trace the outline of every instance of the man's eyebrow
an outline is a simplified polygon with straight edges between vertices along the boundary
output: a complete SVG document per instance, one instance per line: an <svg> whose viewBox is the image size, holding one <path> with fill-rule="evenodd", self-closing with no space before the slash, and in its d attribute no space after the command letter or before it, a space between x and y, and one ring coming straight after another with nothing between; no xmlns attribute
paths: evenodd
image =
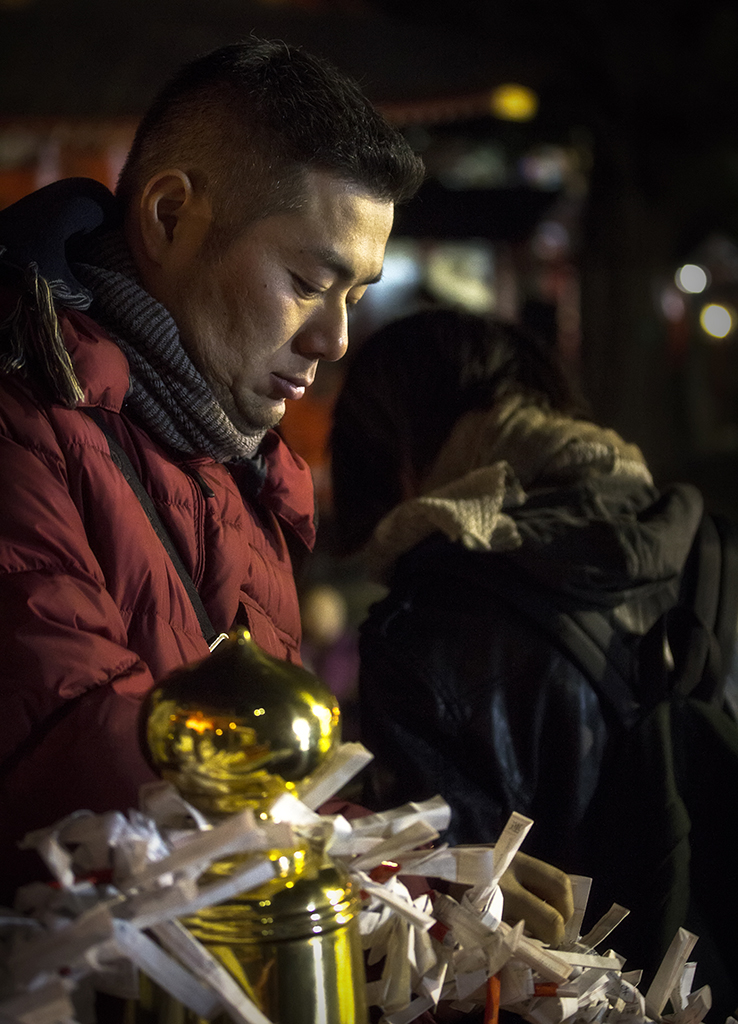
<svg viewBox="0 0 738 1024"><path fill-rule="evenodd" d="M306 251L319 263L336 274L339 279L345 283L354 281L356 274L355 269L348 263L332 248L319 248ZM355 283L358 285L370 285L378 282L382 278L383 267L377 274Z"/></svg>

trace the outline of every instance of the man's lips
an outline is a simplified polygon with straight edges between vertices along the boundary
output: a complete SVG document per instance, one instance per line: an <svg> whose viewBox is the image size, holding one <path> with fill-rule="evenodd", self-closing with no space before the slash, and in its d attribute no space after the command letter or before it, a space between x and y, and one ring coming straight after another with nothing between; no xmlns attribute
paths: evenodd
<svg viewBox="0 0 738 1024"><path fill-rule="evenodd" d="M272 372L271 377L274 384L274 397L283 399L296 400L303 397L307 388L312 383L312 379L304 377L296 377L290 378Z"/></svg>

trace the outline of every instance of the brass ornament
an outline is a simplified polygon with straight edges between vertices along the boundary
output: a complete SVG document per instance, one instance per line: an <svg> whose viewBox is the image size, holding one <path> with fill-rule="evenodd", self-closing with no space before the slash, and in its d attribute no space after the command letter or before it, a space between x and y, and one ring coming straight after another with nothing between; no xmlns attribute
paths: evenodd
<svg viewBox="0 0 738 1024"><path fill-rule="evenodd" d="M184 798L206 814L232 813L248 807L259 813L283 792L300 793L300 786L323 761L340 740L340 711L335 697L316 676L299 666L272 657L255 645L248 631L239 628L205 660L172 673L151 692L146 710L146 743L157 771L177 788Z"/></svg>
<svg viewBox="0 0 738 1024"><path fill-rule="evenodd" d="M340 741L340 711L335 697L319 679L303 668L271 657L256 645L246 630L238 629L203 661L170 674L152 691L143 714L145 741L157 771L212 821L249 807L264 821L275 798L287 791L299 797L301 789ZM274 1024L362 1024L368 1020L364 968L358 924L361 901L344 867L325 854L322 839L299 837L292 848L269 851L276 877L264 885L183 920L186 927L233 976L247 995ZM144 977L139 1002L130 1008L126 1024L206 1024ZM243 866L245 853L214 863L202 881L206 884ZM221 1015L214 1024L227 1024L228 1018Z"/></svg>

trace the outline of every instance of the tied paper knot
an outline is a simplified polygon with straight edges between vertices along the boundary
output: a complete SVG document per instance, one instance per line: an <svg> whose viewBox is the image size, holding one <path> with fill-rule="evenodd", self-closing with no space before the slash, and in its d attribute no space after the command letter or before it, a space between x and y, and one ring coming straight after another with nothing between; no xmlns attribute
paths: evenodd
<svg viewBox="0 0 738 1024"><path fill-rule="evenodd" d="M410 1024L443 1001L464 1014L484 1008L485 1020L495 1019L501 1007L534 1024L571 1024L605 1020L610 1024L700 1024L712 1004L709 985L691 992L695 964L689 959L698 937L680 927L645 995L638 991L641 971L623 971L625 959L611 949L601 954L597 949L629 912L617 904L584 935L580 934L592 879L570 875L575 905L561 944L552 948L524 934L524 920L512 927L502 919L503 899L499 884L534 822L514 811L493 847L437 844L450 819L450 808L441 797L354 819L315 813L326 797L337 794L373 757L360 743L341 744L310 778L300 797L283 793L270 807L267 820L257 820L249 809L211 823L166 783L149 783L141 789L141 810L100 815L84 810L27 836L24 846L37 849L58 881L53 886L40 882L18 890L15 912L5 911L4 924L15 932L4 968L5 989L0 999L0 1018L10 1024L45 1024L52 1019L77 1024L71 993L86 987L136 998L139 969L196 1016L210 1020L222 1012L235 1024L272 1024L218 960L178 919L258 888L274 876L273 851L309 837L345 866L362 899L358 928L367 963L381 968L381 978L367 984L367 1002L381 1011L383 1024ZM414 897L402 879L440 879L464 890L461 902L435 889ZM235 873L212 882L208 866L233 853L242 858ZM663 1015L668 1001L675 1012ZM89 1005L90 991L79 1000Z"/></svg>

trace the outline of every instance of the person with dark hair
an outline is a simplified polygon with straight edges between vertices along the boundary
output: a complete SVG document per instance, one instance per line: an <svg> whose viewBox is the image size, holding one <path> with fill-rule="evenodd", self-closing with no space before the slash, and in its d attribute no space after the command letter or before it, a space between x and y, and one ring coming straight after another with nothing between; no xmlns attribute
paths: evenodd
<svg viewBox="0 0 738 1024"><path fill-rule="evenodd" d="M347 347L347 311L379 276L395 205L412 196L423 177L422 161L343 73L297 47L253 38L195 59L166 85L141 122L115 196L97 182L75 178L49 185L0 213L0 607L3 625L0 777L2 902L10 901L18 883L40 876L42 862L16 848L23 835L84 807L96 812L136 807L139 786L154 777L137 739L140 704L155 680L206 655L214 636L242 624L268 654L299 662L300 622L293 567L314 542L313 498L309 467L274 432L288 401L298 400L313 381L319 361L340 359Z"/></svg>
<svg viewBox="0 0 738 1024"><path fill-rule="evenodd" d="M574 394L573 386L540 342L512 323L490 322L478 315L437 307L389 323L363 344L351 364L336 407L330 446L333 472L333 504L337 551L344 554L358 550L369 540L378 522L400 502L415 493L429 473L449 435L465 413L475 410L482 413L507 398L519 400L522 395L533 405L545 405L569 414L583 413L583 400Z"/></svg>
<svg viewBox="0 0 738 1024"><path fill-rule="evenodd" d="M639 539L630 531L658 498L638 449L579 416L581 408L549 351L517 326L451 310L434 309L392 322L364 342L350 365L335 408L331 439L334 535L343 554L362 549L373 574L391 585L388 597L373 608L361 631L361 736L375 754L372 802L387 804L439 790L454 810L449 835L454 842L491 841L513 810L536 820L526 848L565 866L594 788L608 730L592 686L488 584L489 577L512 578L513 569L532 574L543 588L614 596L614 606L641 581L642 567L625 547ZM679 508L692 507L686 535L680 516L671 561L658 560L642 586L650 594L659 571L667 588L687 551L702 506L680 495Z"/></svg>
<svg viewBox="0 0 738 1024"><path fill-rule="evenodd" d="M449 309L424 309L386 325L363 342L351 360L336 404L330 441L335 545L342 555L359 552L368 572L388 588L360 628L359 734L373 754L364 801L375 810L440 793L453 808L446 839L452 843L492 843L513 810L534 819L525 851L566 871L594 878L590 910L619 902L633 913L613 941L633 969L654 970L674 935L672 926L702 882L690 876L684 850L699 851L679 795L680 768L671 761L676 711L659 689L676 665L695 663L697 649L720 661L716 643L688 646L699 624L685 616L662 632L665 616L677 602L691 549L703 522L703 497L686 483L657 490L639 448L592 421L557 363L554 349L514 325ZM730 971L735 899L722 900L729 918L723 961ZM702 701L700 715L717 714L727 655L714 694ZM738 749L736 727L724 717L718 724L729 748ZM718 593L719 558L706 577L706 593ZM735 641L735 600L726 606L728 640ZM673 707L699 693L699 672ZM714 808L713 784L695 802ZM708 932L695 956L704 957Z"/></svg>

